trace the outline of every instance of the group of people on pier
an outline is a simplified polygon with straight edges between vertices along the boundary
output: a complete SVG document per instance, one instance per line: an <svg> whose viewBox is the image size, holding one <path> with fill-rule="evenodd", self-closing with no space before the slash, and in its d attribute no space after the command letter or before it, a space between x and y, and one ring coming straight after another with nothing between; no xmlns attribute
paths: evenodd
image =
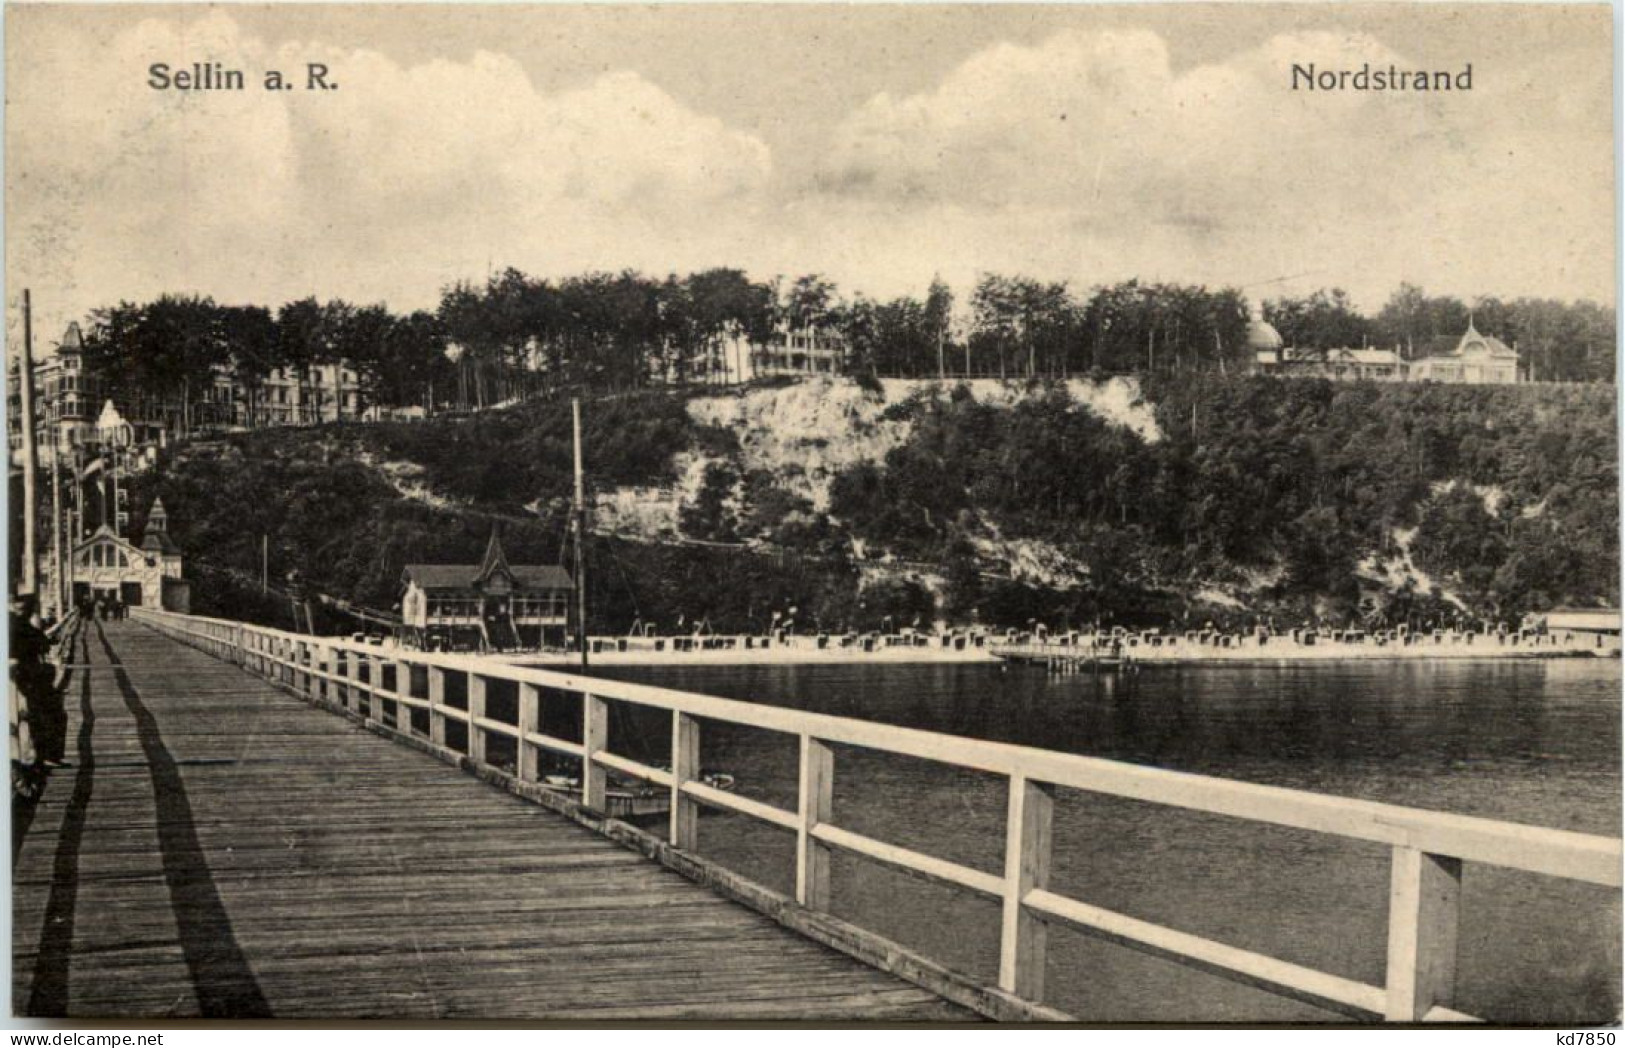
<svg viewBox="0 0 1625 1048"><path fill-rule="evenodd" d="M97 596L80 601L79 607L82 615L102 621L121 620L127 617L128 607L123 601L115 597Z"/></svg>

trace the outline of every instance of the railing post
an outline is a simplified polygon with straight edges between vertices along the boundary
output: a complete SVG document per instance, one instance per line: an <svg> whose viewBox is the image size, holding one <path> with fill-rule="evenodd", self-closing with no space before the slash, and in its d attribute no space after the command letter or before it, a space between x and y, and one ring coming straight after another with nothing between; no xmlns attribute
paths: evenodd
<svg viewBox="0 0 1625 1048"><path fill-rule="evenodd" d="M521 683L518 688L517 731L516 760L518 777L523 782L536 782L539 778L539 749L528 742L528 735L539 731L541 694L539 686Z"/></svg>
<svg viewBox="0 0 1625 1048"><path fill-rule="evenodd" d="M352 692L346 683L351 674L351 654L335 645L329 649L329 671L334 679L330 681L330 689L329 696L344 710L349 711L352 707Z"/></svg>
<svg viewBox="0 0 1625 1048"><path fill-rule="evenodd" d="M428 690L430 741L437 746L445 746L445 717L443 711L445 699L445 672L441 667L432 666L428 668Z"/></svg>
<svg viewBox="0 0 1625 1048"><path fill-rule="evenodd" d="M1427 853L1411 846L1395 845L1392 856L1385 1018L1390 1021L1419 1022L1435 1005L1449 1006L1453 1000L1456 966L1461 869L1461 859Z"/></svg>
<svg viewBox="0 0 1625 1048"><path fill-rule="evenodd" d="M305 668L304 677L304 688L306 696L313 700L319 697L320 691L320 680L316 675L320 668L319 647L313 642L300 641L303 654L301 662Z"/></svg>
<svg viewBox="0 0 1625 1048"><path fill-rule="evenodd" d="M830 821L833 807L833 751L827 743L805 734L800 737L800 760L799 767L796 901L803 906L818 911L827 911L829 906L830 849L811 835L819 823Z"/></svg>
<svg viewBox="0 0 1625 1048"><path fill-rule="evenodd" d="M1032 889L1046 887L1051 863L1053 794L1052 787L1015 774L1009 781L999 988L1028 1000L1039 1002L1043 995L1047 946L1047 927L1044 921L1027 910L1023 900Z"/></svg>
<svg viewBox="0 0 1625 1048"><path fill-rule="evenodd" d="M683 785L700 777L700 725L696 718L678 711L673 711L672 734L672 789L669 842L675 848L692 851L697 849L699 805L682 792Z"/></svg>
<svg viewBox="0 0 1625 1048"><path fill-rule="evenodd" d="M467 676L467 752L470 759L479 764L485 763L486 755L486 738L483 730L476 721L485 718L486 708L487 683L485 677L470 672Z"/></svg>
<svg viewBox="0 0 1625 1048"><path fill-rule="evenodd" d="M369 653L361 655L360 659L366 670L366 688L362 695L366 705L365 720L370 723L382 723L380 693L382 685L384 663L382 659Z"/></svg>
<svg viewBox="0 0 1625 1048"><path fill-rule="evenodd" d="M583 804L592 811L603 812L607 811L607 780L605 768L593 759L593 754L608 747L608 709L604 699L583 691L583 754L581 771Z"/></svg>
<svg viewBox="0 0 1625 1048"><path fill-rule="evenodd" d="M412 736L411 707L400 700L404 698L411 698L411 668L409 663L395 659L393 663L395 678L395 730L408 736Z"/></svg>

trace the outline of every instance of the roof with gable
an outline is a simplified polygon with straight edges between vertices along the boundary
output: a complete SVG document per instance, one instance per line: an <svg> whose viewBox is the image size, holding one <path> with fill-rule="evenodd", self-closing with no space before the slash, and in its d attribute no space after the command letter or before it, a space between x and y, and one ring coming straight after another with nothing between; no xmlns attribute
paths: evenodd
<svg viewBox="0 0 1625 1048"><path fill-rule="evenodd" d="M1496 337L1479 334L1470 317L1468 329L1463 335L1455 351L1458 355L1485 354L1494 357L1517 360L1517 353Z"/></svg>
<svg viewBox="0 0 1625 1048"><path fill-rule="evenodd" d="M158 530L148 530L144 536L141 547L144 551L170 555L180 554L180 549L168 535L166 531Z"/></svg>
<svg viewBox="0 0 1625 1048"><path fill-rule="evenodd" d="M149 509L141 546L144 551L176 556L181 552L179 548L167 534L167 514L160 497L156 497Z"/></svg>
<svg viewBox="0 0 1625 1048"><path fill-rule="evenodd" d="M70 555L75 555L82 550L99 543L109 543L122 547L130 552L139 556L143 551L132 542L120 536L108 525L102 523L95 531L73 546L70 551Z"/></svg>
<svg viewBox="0 0 1625 1048"><path fill-rule="evenodd" d="M1447 335L1424 342L1423 352L1418 355L1418 360L1437 358L1460 359L1466 357L1481 357L1516 362L1518 358L1518 353L1498 338L1481 334L1476 328L1474 321L1470 316L1467 330L1452 344Z"/></svg>
<svg viewBox="0 0 1625 1048"><path fill-rule="evenodd" d="M554 565L511 565L506 558L497 529L493 529L480 564L459 564L443 565L409 564L404 568L403 581L425 590L443 590L471 591L483 589L493 575L500 573L510 580L515 589L522 591L573 590L573 580L562 567Z"/></svg>
<svg viewBox="0 0 1625 1048"><path fill-rule="evenodd" d="M403 572L403 580L425 590L450 590L473 591L486 577L484 564L407 564ZM507 565L508 571L518 590L569 590L574 588L572 578L562 567L554 565Z"/></svg>
<svg viewBox="0 0 1625 1048"><path fill-rule="evenodd" d="M493 528L476 577L476 582L483 583L489 580L492 575L498 572L505 574L512 581L518 580L508 563L497 530Z"/></svg>

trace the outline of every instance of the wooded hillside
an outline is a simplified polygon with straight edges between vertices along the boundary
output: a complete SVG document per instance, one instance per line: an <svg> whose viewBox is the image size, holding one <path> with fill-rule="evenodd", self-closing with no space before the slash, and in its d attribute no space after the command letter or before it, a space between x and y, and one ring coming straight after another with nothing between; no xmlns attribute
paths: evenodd
<svg viewBox="0 0 1625 1048"><path fill-rule="evenodd" d="M1155 377L1142 388L1161 432L1142 435L1077 403L1062 384L1036 383L998 402L959 386L930 387L874 408L877 418L906 428L888 452L843 467L828 479L828 506L816 507L797 485L796 466L746 466L735 429L698 422L686 396L657 391L587 404L588 470L595 493L676 490L681 508L664 536L602 535L590 543L594 628L622 631L637 617L667 625L707 617L719 629L761 628L775 611L834 628L936 616L1003 623L1177 620L1184 616L1404 621L1468 615L1504 621L1560 604L1618 603L1618 515L1614 389L1603 384L1581 388L1352 384L1212 375ZM511 560L559 561L564 548L570 475L569 403L549 400L459 419L249 433L178 447L140 485L136 506L162 493L177 541L195 557L199 609L275 616L275 598L255 609L261 535L269 535L273 582L295 569L325 593L388 611L407 561L476 561L493 522L500 523ZM699 480L682 490L679 459Z"/></svg>

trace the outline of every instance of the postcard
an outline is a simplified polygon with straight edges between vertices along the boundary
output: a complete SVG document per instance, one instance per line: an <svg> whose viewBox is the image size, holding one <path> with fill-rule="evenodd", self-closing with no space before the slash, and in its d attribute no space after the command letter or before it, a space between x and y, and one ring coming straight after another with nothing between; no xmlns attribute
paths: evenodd
<svg viewBox="0 0 1625 1048"><path fill-rule="evenodd" d="M12 799L11 1011L16 1020L643 1023L1479 1024L1579 1028L1619 1022L1621 990L1621 676L1613 9L1601 4L6 5L5 209Z"/></svg>

